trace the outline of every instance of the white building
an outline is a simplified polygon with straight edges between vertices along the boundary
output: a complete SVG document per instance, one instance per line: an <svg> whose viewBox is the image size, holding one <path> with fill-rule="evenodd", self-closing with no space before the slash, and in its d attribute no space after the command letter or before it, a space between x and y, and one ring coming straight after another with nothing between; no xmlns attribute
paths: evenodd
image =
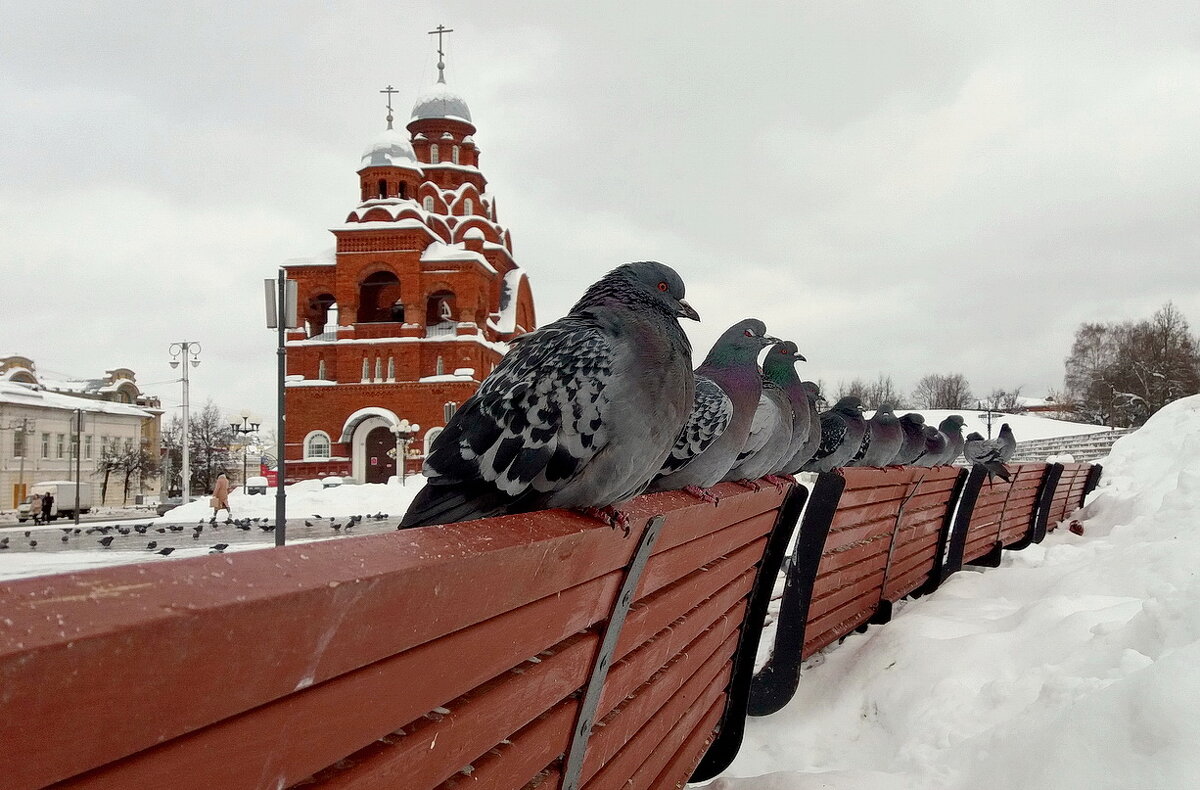
<svg viewBox="0 0 1200 790"><path fill-rule="evenodd" d="M124 498L124 475L111 475L102 503L103 476L97 474L98 462L106 449L118 453L140 447L157 460L160 456L161 409L157 398L141 394L131 370L122 368L107 371L104 378L62 381L39 377L32 359L17 355L0 356L0 509L15 508L30 485L46 480L75 480L78 468L78 479L92 486L95 503L120 505ZM139 495L158 495L158 480L133 477L129 488L129 503ZM76 418L82 417L78 449L76 445Z"/></svg>

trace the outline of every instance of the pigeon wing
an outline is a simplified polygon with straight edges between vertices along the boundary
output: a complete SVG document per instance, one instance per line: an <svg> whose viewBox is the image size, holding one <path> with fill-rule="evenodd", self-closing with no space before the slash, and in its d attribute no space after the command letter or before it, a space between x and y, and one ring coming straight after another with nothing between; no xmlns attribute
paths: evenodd
<svg viewBox="0 0 1200 790"><path fill-rule="evenodd" d="M843 441L847 431L847 424L844 419L834 413L826 413L821 415L821 442L813 460L824 458L836 451Z"/></svg>
<svg viewBox="0 0 1200 790"><path fill-rule="evenodd" d="M762 448L770 436L773 429L779 421L779 414L777 406L764 391L760 397L753 417L749 434L747 440L737 458L739 463L752 455Z"/></svg>
<svg viewBox="0 0 1200 790"><path fill-rule="evenodd" d="M479 481L487 482L509 497L556 490L576 475L596 453L608 443L605 418L612 405L605 390L613 375L613 348L605 332L589 316L569 316L523 337L455 416L434 442L426 463L426 474L435 485Z"/></svg>
<svg viewBox="0 0 1200 790"><path fill-rule="evenodd" d="M733 404L727 394L713 381L703 376L696 376L696 383L693 410L658 474L665 475L682 469L693 459L709 447L726 430L733 415Z"/></svg>

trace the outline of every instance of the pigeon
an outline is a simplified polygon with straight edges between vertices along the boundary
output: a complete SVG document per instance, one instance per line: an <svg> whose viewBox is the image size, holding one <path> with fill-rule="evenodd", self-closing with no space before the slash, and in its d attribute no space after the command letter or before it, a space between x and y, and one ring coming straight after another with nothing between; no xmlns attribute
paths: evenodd
<svg viewBox="0 0 1200 790"><path fill-rule="evenodd" d="M762 382L756 360L761 349L779 340L766 334L765 324L756 318L741 320L723 332L695 373L696 396L687 420L649 489L653 491L685 490L704 499L712 499L707 489L719 482L733 466L748 437L762 387Z"/></svg>
<svg viewBox="0 0 1200 790"><path fill-rule="evenodd" d="M1015 452L1016 446L1016 441L1012 431L1008 423L1003 423L995 441L997 442L1001 452L1001 461L1007 463L1012 457Z"/></svg>
<svg viewBox="0 0 1200 790"><path fill-rule="evenodd" d="M170 555L175 549L172 547L166 547L157 551L157 553L161 555L166 556Z"/></svg>
<svg viewBox="0 0 1200 790"><path fill-rule="evenodd" d="M32 548L36 548L39 542L35 539L29 541L29 546Z"/></svg>
<svg viewBox="0 0 1200 790"><path fill-rule="evenodd" d="M904 435L903 441L891 463L896 466L911 465L916 458L925 452L924 421L924 415L910 412L900 417L899 422Z"/></svg>
<svg viewBox="0 0 1200 790"><path fill-rule="evenodd" d="M870 447L872 440L872 425L870 421L864 419L864 429L861 441L855 453L841 466L850 467L861 465L861 461L867 453Z"/></svg>
<svg viewBox="0 0 1200 790"><path fill-rule="evenodd" d="M871 436L871 445L857 465L867 467L884 467L892 464L904 441L905 436L901 423L895 415L891 405L885 403L880 406L869 421Z"/></svg>
<svg viewBox="0 0 1200 790"><path fill-rule="evenodd" d="M860 448L866 428L861 412L862 408L860 399L854 396L842 397L830 410L820 414L821 443L813 458L804 467L805 471L827 472L844 465Z"/></svg>
<svg viewBox="0 0 1200 790"><path fill-rule="evenodd" d="M807 406L799 379L794 368L797 361L806 361L792 341L782 341L771 347L763 361L763 393L760 397L747 442L739 456L737 464L725 476L725 480L754 480L780 472L793 453L792 439L794 420L793 395L804 400L805 411ZM788 393L788 385L794 385L794 392Z"/></svg>
<svg viewBox="0 0 1200 790"><path fill-rule="evenodd" d="M799 472L803 467L815 454L819 448L821 438L819 409L817 404L820 399L820 391L818 385L811 381L803 381L802 385L807 401L807 426L803 429L804 437L790 460L784 464L783 471L787 474L794 474ZM801 432L799 417L794 425L794 435Z"/></svg>
<svg viewBox="0 0 1200 790"><path fill-rule="evenodd" d="M65 543L69 541L69 534L65 534L61 536L61 542Z"/></svg>
<svg viewBox="0 0 1200 790"><path fill-rule="evenodd" d="M225 543L219 543L210 547L211 553L220 553L224 551L230 545Z"/></svg>
<svg viewBox="0 0 1200 790"><path fill-rule="evenodd" d="M942 420L938 427L947 440L947 447L940 460L940 464L952 464L962 455L965 440L963 436L962 431L965 421L960 415L954 414Z"/></svg>
<svg viewBox="0 0 1200 790"><path fill-rule="evenodd" d="M305 526L309 527L313 527L314 525L311 521L305 520Z"/></svg>
<svg viewBox="0 0 1200 790"><path fill-rule="evenodd" d="M990 482L997 476L1008 482L1011 478L1001 458L1002 450L997 440L986 441L982 435L976 432L972 432L965 437L963 454L967 462L975 466L982 466L986 471Z"/></svg>
<svg viewBox="0 0 1200 790"><path fill-rule="evenodd" d="M654 261L621 265L590 286L565 317L519 337L473 396L463 403L431 445L422 471L428 480L403 517L400 528L453 522L559 507L583 509L621 521L610 507L642 492L661 467L689 414L694 394L690 345L678 319L700 317L684 299L685 285L674 269Z"/></svg>
<svg viewBox="0 0 1200 790"><path fill-rule="evenodd" d="M923 431L925 445L923 452L910 464L919 467L932 467L938 465L946 451L948 444L947 437L939 430L933 426L925 425Z"/></svg>
<svg viewBox="0 0 1200 790"><path fill-rule="evenodd" d="M99 539L99 543L106 548L110 546L114 539L114 536L107 536Z"/></svg>
<svg viewBox="0 0 1200 790"><path fill-rule="evenodd" d="M158 544L157 545L157 541L151 541L146 545L147 550L152 550L156 548Z"/></svg>

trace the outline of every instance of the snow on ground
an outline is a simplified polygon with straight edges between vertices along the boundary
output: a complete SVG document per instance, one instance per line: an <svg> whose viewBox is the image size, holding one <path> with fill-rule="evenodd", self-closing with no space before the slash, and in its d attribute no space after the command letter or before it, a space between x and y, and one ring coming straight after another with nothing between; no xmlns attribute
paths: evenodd
<svg viewBox="0 0 1200 790"><path fill-rule="evenodd" d="M992 437L998 433L1001 424L1008 422L1018 442L1042 439L1089 434L1113 430L1104 426L1053 419L1031 413L1019 414L1003 414L993 412ZM965 409L899 409L896 413L900 415L911 411L922 414L927 424L937 427L943 419L953 414L960 414L965 422L963 433L977 432L986 437L988 433L986 418L979 416L985 413L977 408ZM867 411L864 416L873 416L874 411Z"/></svg>
<svg viewBox="0 0 1200 790"><path fill-rule="evenodd" d="M1200 786L1200 511L1200 395L1169 404L1138 432L1118 440L1108 458L1101 486L1078 515L1086 530L1082 537L1059 528L1041 544L1006 554L1001 568L956 573L934 594L900 606L892 622L850 637L809 663L794 701L776 715L750 721L739 759L708 790L934 790L1004 788L1072 790L1190 789Z"/></svg>

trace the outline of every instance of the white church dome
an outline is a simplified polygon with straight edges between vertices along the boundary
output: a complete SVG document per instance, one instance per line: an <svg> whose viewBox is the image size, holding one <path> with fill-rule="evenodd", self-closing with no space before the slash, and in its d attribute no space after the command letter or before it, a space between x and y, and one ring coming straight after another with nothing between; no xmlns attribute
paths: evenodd
<svg viewBox="0 0 1200 790"><path fill-rule="evenodd" d="M472 121L470 111L464 99L456 93L449 89L444 82L439 81L419 95L414 104L412 112L412 120L427 119L439 119L448 118L462 120L469 123Z"/></svg>
<svg viewBox="0 0 1200 790"><path fill-rule="evenodd" d="M406 135L396 130L388 129L381 133L367 148L362 156L361 167L379 166L418 167L416 157Z"/></svg>

